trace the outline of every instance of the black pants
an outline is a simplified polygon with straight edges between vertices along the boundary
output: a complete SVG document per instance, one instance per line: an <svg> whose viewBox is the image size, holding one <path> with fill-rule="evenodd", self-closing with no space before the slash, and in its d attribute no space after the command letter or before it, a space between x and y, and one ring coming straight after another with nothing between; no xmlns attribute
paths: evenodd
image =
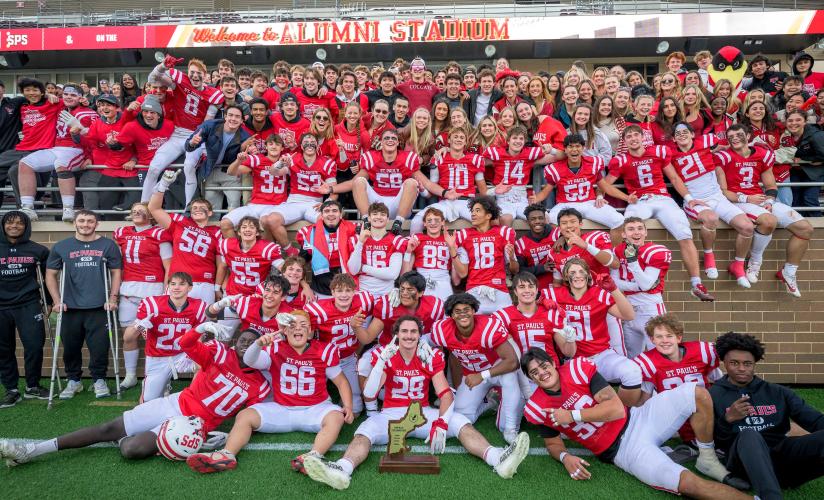
<svg viewBox="0 0 824 500"><path fill-rule="evenodd" d="M804 436L788 437L770 449L761 434L752 430L743 430L736 438L730 448L727 467L734 475L748 479L757 495L764 500L783 499L781 488L796 487L824 475L824 431L818 431Z"/></svg>
<svg viewBox="0 0 824 500"><path fill-rule="evenodd" d="M85 340L90 355L89 364L89 372L94 380L106 378L108 366L109 343L106 316L106 312L101 308L99 309L77 310L70 310L63 313L61 329L61 339L64 346L63 357L66 375L69 380L80 381L82 374L82 347Z"/></svg>
<svg viewBox="0 0 824 500"><path fill-rule="evenodd" d="M16 334L19 334L23 347L25 372L27 387L35 387L39 385L43 362L43 348L45 341L44 323L41 305L37 300L8 309L0 310L0 381L7 391L18 389L19 374L16 356Z"/></svg>

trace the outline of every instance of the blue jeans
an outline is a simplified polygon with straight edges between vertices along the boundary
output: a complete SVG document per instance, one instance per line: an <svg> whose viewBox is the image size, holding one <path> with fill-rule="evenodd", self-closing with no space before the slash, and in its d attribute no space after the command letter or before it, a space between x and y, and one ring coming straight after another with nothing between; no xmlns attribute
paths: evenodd
<svg viewBox="0 0 824 500"><path fill-rule="evenodd" d="M821 189L820 185L810 187L792 187L792 195L797 207L813 207L820 208L819 196ZM801 168L792 168L790 174L790 178L792 182L812 182L812 180ZM806 211L801 213L806 217L820 217L823 213L817 210L815 211Z"/></svg>

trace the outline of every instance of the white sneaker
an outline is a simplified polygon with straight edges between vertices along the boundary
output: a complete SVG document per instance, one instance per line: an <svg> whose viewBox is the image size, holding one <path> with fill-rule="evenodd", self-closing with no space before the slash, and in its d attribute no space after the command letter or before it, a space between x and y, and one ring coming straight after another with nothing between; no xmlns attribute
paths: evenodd
<svg viewBox="0 0 824 500"><path fill-rule="evenodd" d="M96 398L100 398L109 397L111 394L108 385L104 379L99 379L94 382L93 388Z"/></svg>
<svg viewBox="0 0 824 500"><path fill-rule="evenodd" d="M121 392L133 387L137 385L138 381L135 373L127 373L121 382L119 387Z"/></svg>
<svg viewBox="0 0 824 500"><path fill-rule="evenodd" d="M337 463L324 460L312 455L306 455L303 461L303 465L308 476L315 481L325 484L337 490L344 490L348 488L352 478Z"/></svg>
<svg viewBox="0 0 824 500"><path fill-rule="evenodd" d="M706 449L706 451L700 449L695 465L697 470L698 470L703 474L720 482L731 473L722 465L718 459L714 449Z"/></svg>
<svg viewBox="0 0 824 500"><path fill-rule="evenodd" d="M76 393L83 392L84 388L81 382L77 381L69 380L66 386L63 391L59 395L59 399L70 399L74 397Z"/></svg>
<svg viewBox="0 0 824 500"><path fill-rule="evenodd" d="M32 222L39 220L39 217L37 213L34 209L33 207L28 206L24 206L20 208L20 211L24 213L30 220Z"/></svg>
<svg viewBox="0 0 824 500"><path fill-rule="evenodd" d="M65 222L73 222L75 218L75 212L73 208L68 207L64 207L62 211L62 221Z"/></svg>
<svg viewBox="0 0 824 500"><path fill-rule="evenodd" d="M719 273L717 268L713 267L709 268L706 268L705 271L707 278L712 279L717 279L719 277Z"/></svg>
<svg viewBox="0 0 824 500"><path fill-rule="evenodd" d="M7 467L11 467L31 461L31 455L34 450L34 444L16 443L10 440L4 439L0 441L0 459L5 460Z"/></svg>
<svg viewBox="0 0 824 500"><path fill-rule="evenodd" d="M511 445L513 443L514 443L518 436L518 430L514 429L503 430L503 436L506 442Z"/></svg>
<svg viewBox="0 0 824 500"><path fill-rule="evenodd" d="M799 298L801 297L801 293L798 287L797 281L797 277L794 275L790 275L783 272L783 269L781 269L776 273L776 277L785 284L787 292L792 295Z"/></svg>
<svg viewBox="0 0 824 500"><path fill-rule="evenodd" d="M752 284L758 283L760 271L762 263L750 260L747 266L746 273L746 277L748 281Z"/></svg>
<svg viewBox="0 0 824 500"><path fill-rule="evenodd" d="M521 432L510 446L505 449L501 456L500 461L494 468L495 471L501 478L508 479L512 478L517 471L519 465L526 457L529 451L530 440L527 432Z"/></svg>

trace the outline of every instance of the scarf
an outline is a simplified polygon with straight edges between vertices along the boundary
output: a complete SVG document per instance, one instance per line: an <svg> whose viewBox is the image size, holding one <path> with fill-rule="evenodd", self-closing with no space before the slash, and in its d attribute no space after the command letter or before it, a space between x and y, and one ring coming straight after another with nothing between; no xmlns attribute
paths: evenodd
<svg viewBox="0 0 824 500"><path fill-rule="evenodd" d="M314 275L324 274L330 272L330 266L331 254L328 243L328 238L329 232L326 228L321 218L319 218L310 232L309 241L311 245L312 255L311 266ZM348 263L349 253L348 242L349 238L355 234L355 228L354 224L343 219L338 226L336 233L337 233L338 250L340 259L342 272L348 273Z"/></svg>

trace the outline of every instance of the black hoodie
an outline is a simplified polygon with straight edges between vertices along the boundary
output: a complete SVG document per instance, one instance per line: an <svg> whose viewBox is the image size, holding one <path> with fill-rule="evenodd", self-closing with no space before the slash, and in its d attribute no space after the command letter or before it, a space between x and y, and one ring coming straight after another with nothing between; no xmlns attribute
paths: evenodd
<svg viewBox="0 0 824 500"><path fill-rule="evenodd" d="M31 233L31 224L28 216L19 211L11 211L2 216L2 228L0 228L0 279L3 283L0 287L0 309L10 309L40 299L39 285L35 266L39 264L44 277L49 250L44 246L38 243L30 241ZM5 224L11 217L20 217L24 221L25 229L23 235L14 243L10 243L5 232Z"/></svg>
<svg viewBox="0 0 824 500"><path fill-rule="evenodd" d="M810 406L800 397L787 387L766 381L756 376L747 386L741 387L735 385L725 376L713 384L709 391L712 397L715 417L715 426L714 437L717 448L726 452L739 432L745 429L751 429L760 433L770 448L784 440L790 428L790 418L810 433L824 429L824 414ZM747 395L755 413L731 424L726 421L725 416L727 408L744 395Z"/></svg>

